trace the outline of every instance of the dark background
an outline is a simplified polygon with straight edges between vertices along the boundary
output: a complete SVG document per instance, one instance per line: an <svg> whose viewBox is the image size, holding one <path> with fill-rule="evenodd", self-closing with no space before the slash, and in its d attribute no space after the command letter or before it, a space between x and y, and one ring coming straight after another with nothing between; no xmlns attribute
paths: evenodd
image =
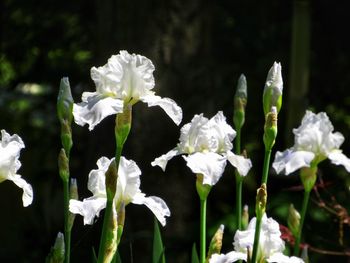
<svg viewBox="0 0 350 263"><path fill-rule="evenodd" d="M34 203L26 208L22 208L21 191L12 182L6 181L0 184L0 262L43 262L58 232L63 230L62 187L57 168L57 154L60 148L59 125L56 115L56 100L60 77L69 76L75 101L79 103L82 91L95 90L89 75L90 67L104 65L108 58L122 49L149 57L155 65L156 93L163 97L171 97L182 107L184 114L182 125L190 121L195 113L202 113L209 118L222 109L228 121L232 124L233 96L238 77L242 72L247 76L249 94L246 123L242 132L242 144L255 165L245 181L243 199L250 207L250 215L254 214L255 191L260 180L263 155L262 133L264 119L261 102L266 75L274 61L280 61L283 67L284 89L284 104L279 117L279 135L274 149L283 150L293 144L291 127L297 127L306 108L327 112L337 131L348 137L350 133L350 79L349 4L345 1L219 1L166 1L158 0L146 1L78 0L74 1L34 0L19 1L2 0L0 6L0 127L11 134L18 133L27 145L21 154L22 166L18 173L34 187ZM195 189L195 178L181 157L171 160L165 173L150 164L153 159L173 148L178 141L179 129L159 107L148 108L139 102L133 108L133 126L123 154L128 158L135 160L143 172L141 188L146 194L160 196L167 202L172 214L162 232L168 262L188 262L192 244L198 240L199 201ZM108 117L91 132L85 127L73 125L74 145L71 156L71 174L78 179L80 199L90 196L86 186L87 176L100 156L114 156L114 117ZM339 252L350 251L349 224L339 224L343 219L321 207L313 192L304 230L305 241L314 248ZM120 249L123 262L150 262L152 238L153 217L147 208L130 204L126 210L126 223ZM209 195L208 208L208 240L221 222L226 225L223 252L231 251L235 226L234 221L235 186L232 166L227 165L225 173ZM267 212L285 226L289 203L293 203L300 210L302 195L298 175L276 176L272 170L269 182L269 202ZM334 210L338 204L348 212L350 208L349 195L350 178L343 167L330 166L327 159L320 166L319 176L327 185L318 189L326 204ZM92 246L98 247L101 218L92 226L83 226L82 218L77 216L72 235L72 262L90 262ZM298 39L304 42L298 62L302 62L303 88L291 80L292 44L297 37L292 34L294 4L304 5L310 24L310 32ZM348 262L346 257L326 255L313 251L308 251L312 262ZM341 147L350 156L349 137ZM343 246L338 240L341 231L344 235ZM301 94L293 102L291 94ZM308 32L307 22L300 27Z"/></svg>

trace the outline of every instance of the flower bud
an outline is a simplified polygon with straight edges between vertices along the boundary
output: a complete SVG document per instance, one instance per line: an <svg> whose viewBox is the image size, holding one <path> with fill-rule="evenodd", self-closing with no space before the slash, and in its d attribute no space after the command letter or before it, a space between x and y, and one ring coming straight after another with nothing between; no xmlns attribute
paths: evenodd
<svg viewBox="0 0 350 263"><path fill-rule="evenodd" d="M59 174L61 178L64 182L68 182L69 178L69 161L66 154L64 149L62 148L59 154L58 158L58 162Z"/></svg>
<svg viewBox="0 0 350 263"><path fill-rule="evenodd" d="M265 117L269 112L271 108L272 107L276 107L277 111L278 114L280 110L282 105L282 99L283 83L281 71L281 64L276 62L275 61L273 65L271 68L268 73L264 89L263 96L263 105Z"/></svg>
<svg viewBox="0 0 350 263"><path fill-rule="evenodd" d="M70 199L77 200L79 199L78 195L78 191L77 180L75 178L71 178L70 183L70 189L69 187L70 193ZM76 214L69 212L68 219L68 228L71 230L73 226Z"/></svg>
<svg viewBox="0 0 350 263"><path fill-rule="evenodd" d="M209 263L209 260L213 254L220 254L222 246L222 242L224 230L224 225L221 224L215 233L210 243L207 256L207 260Z"/></svg>
<svg viewBox="0 0 350 263"><path fill-rule="evenodd" d="M266 184L264 183L263 183L260 188L257 189L256 202L256 209L255 207L256 217L258 218L262 218L266 210L267 196Z"/></svg>
<svg viewBox="0 0 350 263"><path fill-rule="evenodd" d="M46 263L62 263L64 262L65 252L65 248L64 237L63 233L59 232L57 235L54 245L51 249L49 254L46 259Z"/></svg>
<svg viewBox="0 0 350 263"><path fill-rule="evenodd" d="M293 204L290 204L287 221L289 230L291 231L294 237L297 237L300 223L300 215L298 211L294 208Z"/></svg>
<svg viewBox="0 0 350 263"><path fill-rule="evenodd" d="M316 181L317 177L317 166L310 165L312 166L310 167L305 167L301 168L300 173L301 180L303 184L304 188L306 192L310 192L312 189Z"/></svg>
<svg viewBox="0 0 350 263"><path fill-rule="evenodd" d="M107 196L107 200L111 201L112 199L113 201L116 191L118 174L115 160L113 160L110 164L105 174L105 181Z"/></svg>
<svg viewBox="0 0 350 263"><path fill-rule="evenodd" d="M201 174L197 174L196 185L197 192L199 196L202 201L206 200L209 193L211 189L211 186L207 184L203 184L203 175Z"/></svg>
<svg viewBox="0 0 350 263"><path fill-rule="evenodd" d="M237 129L241 129L245 121L245 109L247 102L247 84L245 76L242 73L238 81L237 88L234 98L234 108L233 121L236 128Z"/></svg>
<svg viewBox="0 0 350 263"><path fill-rule="evenodd" d="M57 100L57 111L58 117L61 123L64 120L68 121L69 126L72 121L73 115L72 113L74 101L72 96L68 77L63 77L60 83L59 92Z"/></svg>
<svg viewBox="0 0 350 263"><path fill-rule="evenodd" d="M266 115L266 118L264 128L264 132L263 139L265 147L265 149L270 150L271 150L274 144L275 144L275 140L277 136L277 112L276 107L272 107L270 112Z"/></svg>
<svg viewBox="0 0 350 263"><path fill-rule="evenodd" d="M241 220L242 226L242 230L246 230L248 226L249 222L249 214L248 205L244 205L242 215L242 222Z"/></svg>

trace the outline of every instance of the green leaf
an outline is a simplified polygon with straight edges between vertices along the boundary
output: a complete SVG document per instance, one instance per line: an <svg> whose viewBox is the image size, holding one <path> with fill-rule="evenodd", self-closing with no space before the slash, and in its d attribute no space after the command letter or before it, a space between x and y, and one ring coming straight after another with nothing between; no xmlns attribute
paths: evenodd
<svg viewBox="0 0 350 263"><path fill-rule="evenodd" d="M115 255L113 259L113 263L122 263L120 255L118 251L115 253Z"/></svg>
<svg viewBox="0 0 350 263"><path fill-rule="evenodd" d="M198 252L197 254L196 244L194 243L192 247L192 250L191 263L199 263Z"/></svg>
<svg viewBox="0 0 350 263"><path fill-rule="evenodd" d="M155 217L154 219L154 231L153 246L152 263L165 263L164 247L162 241L161 235L157 219Z"/></svg>
<svg viewBox="0 0 350 263"><path fill-rule="evenodd" d="M97 259L96 253L94 247L92 247L92 261L93 263L97 263L98 261L98 257Z"/></svg>

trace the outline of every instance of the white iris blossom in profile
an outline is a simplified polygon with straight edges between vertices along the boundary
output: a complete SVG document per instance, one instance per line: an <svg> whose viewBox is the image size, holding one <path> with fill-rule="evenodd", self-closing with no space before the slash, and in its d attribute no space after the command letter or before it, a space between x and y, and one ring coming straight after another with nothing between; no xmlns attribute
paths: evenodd
<svg viewBox="0 0 350 263"><path fill-rule="evenodd" d="M152 166L160 166L164 171L169 160L178 155L185 154L183 157L187 162L187 166L191 169L193 173L199 174L203 174L203 184L215 185L223 173L226 165L227 160L236 168L241 176L245 176L253 165L250 160L239 155L236 155L231 151L233 147L232 142L237 133L226 123L226 119L220 110L215 116L210 119L205 118L202 114L194 116L190 123L185 124L181 129L180 141L176 147L165 154L157 158L152 162Z"/></svg>
<svg viewBox="0 0 350 263"><path fill-rule="evenodd" d="M32 203L33 197L33 191L31 185L26 182L17 172L21 166L21 162L19 160L20 152L22 148L26 148L22 140L19 136L15 134L11 136L5 130L1 130L0 151L0 183L7 180L13 181L17 186L23 189L23 193L22 198L24 208L28 206Z"/></svg>
<svg viewBox="0 0 350 263"><path fill-rule="evenodd" d="M272 218L267 218L266 214L263 214L258 250L258 258L257 262L265 262L263 261L282 263L301 263L304 261L297 257L288 257L283 254L285 247L284 241L281 238L281 234L278 223ZM234 250L226 254L213 254L208 263L229 263L241 260L247 261L247 252L252 253L254 241L256 218L254 217L249 223L248 228L243 231L237 230L234 239Z"/></svg>
<svg viewBox="0 0 350 263"><path fill-rule="evenodd" d="M321 161L327 158L330 159L333 164L339 165L343 165L348 172L350 172L350 159L344 155L339 148L344 140L344 136L338 132L333 132L334 128L326 113L322 112L316 114L310 111L306 111L306 113L302 120L301 125L297 128L292 130L295 136L294 142L294 146L282 152L277 151L272 167L279 173L283 172L287 175L303 167L309 167L312 163L316 165Z"/></svg>
<svg viewBox="0 0 350 263"><path fill-rule="evenodd" d="M140 187L140 179L141 171L134 161L121 157L118 171L118 175L116 193L114 199L116 209L121 205L126 205L130 203L142 205L141 204L146 205L154 214L163 226L166 224L165 216L170 216L170 211L165 202L161 198L154 196L146 197L144 193L141 192ZM92 197L87 198L82 201L78 201L73 199L70 200L69 207L70 212L84 216L84 224L93 224L94 218L99 216L100 211L106 207L107 199L105 180L105 174L114 158L110 159L106 157L101 157L97 162L98 169L93 170L89 173L88 184L88 189L93 193Z"/></svg>
<svg viewBox="0 0 350 263"><path fill-rule="evenodd" d="M182 110L171 98L162 98L156 95L153 90L155 83L153 73L155 68L151 60L143 56L134 54L130 54L126 51L120 51L120 53L109 58L107 63L103 66L91 68L91 77L96 86L96 92L84 92L82 95L82 103L74 104L73 109L74 120L77 124L83 126L88 123L90 131L107 116L123 112L123 108L128 105L132 105L139 101L147 103L149 107L154 106L160 106L178 126L182 119Z"/></svg>

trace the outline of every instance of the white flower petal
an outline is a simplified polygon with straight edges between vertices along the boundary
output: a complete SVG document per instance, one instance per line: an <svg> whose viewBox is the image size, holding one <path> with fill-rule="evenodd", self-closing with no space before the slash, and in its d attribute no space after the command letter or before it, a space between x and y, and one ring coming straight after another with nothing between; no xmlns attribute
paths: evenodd
<svg viewBox="0 0 350 263"><path fill-rule="evenodd" d="M88 189L92 192L94 196L105 197L106 197L105 175L105 174L108 169L110 164L114 159L115 158L109 159L106 157L101 157L97 162L98 169L94 169L90 171L89 175L88 184Z"/></svg>
<svg viewBox="0 0 350 263"><path fill-rule="evenodd" d="M180 154L178 150L175 148L167 153L155 159L151 164L153 166L157 166L161 167L162 170L165 171L167 164L168 161L177 155Z"/></svg>
<svg viewBox="0 0 350 263"><path fill-rule="evenodd" d="M210 130L211 135L208 137L211 137L214 142L215 140L215 147L214 151L218 153L223 153L229 151L233 148L232 141L235 138L236 134L235 130L229 125L227 124L225 116L224 116L222 111L219 111L218 113L209 120Z"/></svg>
<svg viewBox="0 0 350 263"><path fill-rule="evenodd" d="M170 211L168 207L164 201L161 198L154 196L145 197L145 194L141 193L137 193L133 198L132 203L137 204L143 204L147 206L153 213L157 218L160 223L164 226L166 225L166 221L165 217L169 217L170 215Z"/></svg>
<svg viewBox="0 0 350 263"><path fill-rule="evenodd" d="M240 155L237 155L233 153L230 151L229 151L225 154L227 155L227 159L233 166L237 168L238 173L242 176L246 176L251 168L252 167L252 163L251 160L244 157Z"/></svg>
<svg viewBox="0 0 350 263"><path fill-rule="evenodd" d="M287 175L303 167L309 167L312 160L314 159L315 155L313 152L305 151L295 151L292 149L288 149L283 152L276 151L275 159L272 165L272 166L278 174L282 172Z"/></svg>
<svg viewBox="0 0 350 263"><path fill-rule="evenodd" d="M77 124L82 126L88 123L90 131L106 117L110 115L118 113L123 112L123 104L124 106L123 100L111 97L107 97L102 95L95 92L84 92L82 96L82 102L77 104L73 104L73 111L74 119Z"/></svg>
<svg viewBox="0 0 350 263"><path fill-rule="evenodd" d="M20 175L16 174L16 175L11 176L7 179L13 181L17 186L23 189L23 193L22 198L24 208L25 207L29 206L31 204L33 200L33 191L32 186L25 181Z"/></svg>
<svg viewBox="0 0 350 263"><path fill-rule="evenodd" d="M176 103L176 102L169 98L161 98L160 96L152 95L154 94L150 94L145 96L140 97L140 100L148 104L149 107L156 106L160 106L173 121L178 125L181 123L182 119L182 110Z"/></svg>
<svg viewBox="0 0 350 263"><path fill-rule="evenodd" d="M69 205L69 210L71 213L78 214L82 215L84 218L84 224L93 224L93 220L95 216L98 217L101 210L105 208L106 206L107 199L105 198L89 197L91 198L84 199L83 201L79 201L72 199L70 200Z"/></svg>
<svg viewBox="0 0 350 263"><path fill-rule="evenodd" d="M348 172L350 173L350 159L346 156L339 150L340 151L334 151L329 154L328 157L331 161L333 164L338 165L343 165L347 171Z"/></svg>
<svg viewBox="0 0 350 263"><path fill-rule="evenodd" d="M245 253L233 251L226 254L213 254L210 259L209 262L210 263L228 263L235 262L239 260L242 260L247 261L247 254Z"/></svg>
<svg viewBox="0 0 350 263"><path fill-rule="evenodd" d="M193 173L198 173L203 174L203 184L215 185L222 175L224 171L226 164L226 158L216 153L211 152L205 153L198 152L187 156L183 156L187 163L187 166L191 169Z"/></svg>
<svg viewBox="0 0 350 263"><path fill-rule="evenodd" d="M295 257L294 256L290 257L286 256L281 253L274 253L274 254L270 256L267 260L267 262L285 263L304 263L304 262L301 258Z"/></svg>

